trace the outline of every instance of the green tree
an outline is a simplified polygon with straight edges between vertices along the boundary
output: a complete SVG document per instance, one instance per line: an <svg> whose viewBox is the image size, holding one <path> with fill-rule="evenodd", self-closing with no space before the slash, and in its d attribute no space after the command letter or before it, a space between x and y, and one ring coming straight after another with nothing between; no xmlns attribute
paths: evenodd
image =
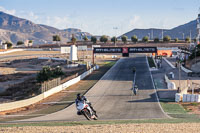
<svg viewBox="0 0 200 133"><path fill-rule="evenodd" d="M127 41L128 37L124 35L121 37L121 39L124 43L124 45Z"/></svg>
<svg viewBox="0 0 200 133"><path fill-rule="evenodd" d="M132 42L137 43L138 41L138 39L136 35L135 35L131 37Z"/></svg>
<svg viewBox="0 0 200 133"><path fill-rule="evenodd" d="M85 35L83 38L84 41L88 41L88 37Z"/></svg>
<svg viewBox="0 0 200 133"><path fill-rule="evenodd" d="M28 43L33 43L32 39L31 41L30 39Z"/></svg>
<svg viewBox="0 0 200 133"><path fill-rule="evenodd" d="M154 39L154 43L159 43L159 41L160 41L158 37L157 37L155 38Z"/></svg>
<svg viewBox="0 0 200 133"><path fill-rule="evenodd" d="M3 44L7 44L7 48L9 49L12 48L13 44L11 42L7 41Z"/></svg>
<svg viewBox="0 0 200 133"><path fill-rule="evenodd" d="M177 38L176 37L174 41L177 43L179 42L179 39Z"/></svg>
<svg viewBox="0 0 200 133"><path fill-rule="evenodd" d="M75 37L73 33L72 36L71 41L73 45L75 44L77 39Z"/></svg>
<svg viewBox="0 0 200 133"><path fill-rule="evenodd" d="M52 77L57 78L63 75L64 75L64 73L61 68L62 67L58 66L56 68L52 70Z"/></svg>
<svg viewBox="0 0 200 133"><path fill-rule="evenodd" d="M148 36L144 36L142 40L143 42L147 43L149 39L149 37Z"/></svg>
<svg viewBox="0 0 200 133"><path fill-rule="evenodd" d="M108 41L108 37L105 35L104 35L100 37L100 42L102 42L106 43Z"/></svg>
<svg viewBox="0 0 200 133"><path fill-rule="evenodd" d="M166 36L163 38L163 42L170 42L171 38L170 36Z"/></svg>
<svg viewBox="0 0 200 133"><path fill-rule="evenodd" d="M51 67L47 66L44 66L42 70L38 73L36 78L37 82L41 82L39 83L50 80L53 74L51 70Z"/></svg>
<svg viewBox="0 0 200 133"><path fill-rule="evenodd" d="M186 37L185 41L186 43L190 43L191 39L190 41L190 37Z"/></svg>
<svg viewBox="0 0 200 133"><path fill-rule="evenodd" d="M91 37L91 42L93 42L93 44L96 44L97 40L98 39L94 36Z"/></svg>
<svg viewBox="0 0 200 133"><path fill-rule="evenodd" d="M17 45L23 45L25 43L23 41L19 41L18 40Z"/></svg>
<svg viewBox="0 0 200 133"><path fill-rule="evenodd" d="M53 69L49 66L44 66L42 70L38 73L36 78L37 82L41 83L42 82L50 80L54 78L57 78L62 76L63 74L64 76L64 73L61 68L62 67L57 66L57 67Z"/></svg>
<svg viewBox="0 0 200 133"><path fill-rule="evenodd" d="M59 35L53 35L53 41L56 41L56 43L59 41L61 41L61 39Z"/></svg>
<svg viewBox="0 0 200 133"><path fill-rule="evenodd" d="M111 38L111 42L113 42L115 44L117 42L117 38L115 36Z"/></svg>

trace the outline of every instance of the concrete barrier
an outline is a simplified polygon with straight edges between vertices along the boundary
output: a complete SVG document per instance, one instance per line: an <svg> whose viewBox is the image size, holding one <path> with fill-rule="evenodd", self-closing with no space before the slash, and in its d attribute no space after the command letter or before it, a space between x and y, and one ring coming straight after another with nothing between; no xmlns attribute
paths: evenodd
<svg viewBox="0 0 200 133"><path fill-rule="evenodd" d="M186 102L191 102L191 94L186 94Z"/></svg>
<svg viewBox="0 0 200 133"><path fill-rule="evenodd" d="M178 102L182 102L180 101L185 102L200 102L200 95L196 94L186 94L176 93L175 97L175 101Z"/></svg>
<svg viewBox="0 0 200 133"><path fill-rule="evenodd" d="M187 102L187 94L183 94L183 97L182 102Z"/></svg>
<svg viewBox="0 0 200 133"><path fill-rule="evenodd" d="M195 102L195 101L196 97L195 99L196 95L192 94L191 97L190 102Z"/></svg>
<svg viewBox="0 0 200 133"><path fill-rule="evenodd" d="M44 98L46 98L52 95L61 91L62 91L62 85L60 85L58 86L53 88L45 92L44 93Z"/></svg>
<svg viewBox="0 0 200 133"><path fill-rule="evenodd" d="M169 80L169 79L165 74L165 81L167 84L168 89L176 89L176 84L173 82Z"/></svg>
<svg viewBox="0 0 200 133"><path fill-rule="evenodd" d="M181 102L182 100L182 95L180 93L176 93L175 96L175 102Z"/></svg>
<svg viewBox="0 0 200 133"><path fill-rule="evenodd" d="M36 103L44 99L44 94L41 94L32 98L27 99L13 102L0 104L0 111L12 110L15 109L20 108L31 105L32 104Z"/></svg>
<svg viewBox="0 0 200 133"><path fill-rule="evenodd" d="M196 102L200 102L200 95L196 95L195 100Z"/></svg>
<svg viewBox="0 0 200 133"><path fill-rule="evenodd" d="M186 68L181 65L181 70L182 70L186 73L191 73L192 71Z"/></svg>
<svg viewBox="0 0 200 133"><path fill-rule="evenodd" d="M38 57L39 60L51 60L62 61L66 61L66 59L61 58L57 58L45 57ZM78 65L78 64L77 63L77 65Z"/></svg>
<svg viewBox="0 0 200 133"><path fill-rule="evenodd" d="M24 49L10 49L12 50L8 50L6 51L0 52L0 56L2 54L12 53L13 52L24 51Z"/></svg>
<svg viewBox="0 0 200 133"><path fill-rule="evenodd" d="M27 99L13 102L0 104L0 112L3 111L11 110L24 107L31 105L40 101L54 94L59 92L72 85L78 82L82 79L89 75L91 73L95 70L99 69L99 67L97 64L96 66L87 71L79 76L62 84L47 91L37 96Z"/></svg>
<svg viewBox="0 0 200 133"><path fill-rule="evenodd" d="M177 92L177 90L171 89L157 89L157 93L159 98L164 99L175 99L175 95Z"/></svg>

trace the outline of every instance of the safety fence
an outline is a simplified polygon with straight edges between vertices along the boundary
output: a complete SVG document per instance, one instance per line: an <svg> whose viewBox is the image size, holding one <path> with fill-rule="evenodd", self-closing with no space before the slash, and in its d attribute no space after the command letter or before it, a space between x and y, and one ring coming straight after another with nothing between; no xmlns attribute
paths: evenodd
<svg viewBox="0 0 200 133"><path fill-rule="evenodd" d="M80 75L79 76L68 81L53 88L50 87L48 87L52 89L50 89L37 96L27 99L13 102L8 103L4 103L0 104L0 112L3 111L11 110L24 107L31 105L40 101L56 93L61 91L74 84L77 83L84 78L90 74L95 70L99 69L99 66L97 65L95 66L89 70ZM48 84L53 84L54 83L50 83ZM43 87L45 88L44 90L47 88ZM57 82L59 81L54 81ZM48 85L50 86L52 85Z"/></svg>
<svg viewBox="0 0 200 133"><path fill-rule="evenodd" d="M44 81L46 82L42 83L41 88L41 93L43 93L55 87L60 85L61 83L61 78L60 77L49 81Z"/></svg>

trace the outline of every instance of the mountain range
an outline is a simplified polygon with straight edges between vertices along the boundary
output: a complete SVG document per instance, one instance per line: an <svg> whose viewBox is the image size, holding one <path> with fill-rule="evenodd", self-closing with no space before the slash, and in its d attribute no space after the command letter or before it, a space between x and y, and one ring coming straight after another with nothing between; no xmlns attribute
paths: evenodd
<svg viewBox="0 0 200 133"><path fill-rule="evenodd" d="M65 43L70 40L70 39L73 33L77 39L81 39L81 35L90 37L92 35L86 32L83 32L79 29L72 28L66 29L61 30L50 26L38 24L36 24L28 20L24 19L2 12L0 12L0 40L3 41L9 41L15 44L19 41L33 40L33 44L36 44L53 43L52 38L53 35L59 35L61 38L61 43Z"/></svg>
<svg viewBox="0 0 200 133"><path fill-rule="evenodd" d="M178 38L180 40L187 38L185 37L190 37L191 34L191 38L194 39L196 37L197 31L196 26L197 28L197 22L198 21L194 20L190 22L176 27L171 29L157 29L153 28L147 29L134 29L124 34L125 35L126 35L130 40L131 36L135 35L139 38L137 39L141 39L145 36L148 36L149 38L153 40L153 39L157 37L157 38L162 39L162 37L167 35L171 37L173 39Z"/></svg>
<svg viewBox="0 0 200 133"><path fill-rule="evenodd" d="M53 43L52 38L53 35L59 35L61 38L61 43L65 43L71 39L72 34L74 34L77 39L81 39L81 36L85 36L85 34L89 38L93 35L89 34L91 33L83 32L79 29L72 28L66 29L62 29L62 30L49 26L40 24L36 24L28 20L17 17L0 11L0 41L9 41L15 44L19 41L33 40L33 44L37 45L40 44L44 44L46 43L51 44ZM130 40L131 36L135 35L140 39L141 39L145 36L150 36L150 39L154 39L156 37L162 39L162 34L163 32L163 36L169 35L172 39L179 38L180 40L185 38L191 35L191 38L195 38L197 32L196 28L197 22L198 21L194 20L190 22L176 27L171 29L157 29L153 28L147 29L134 29L124 34L124 35L128 36Z"/></svg>

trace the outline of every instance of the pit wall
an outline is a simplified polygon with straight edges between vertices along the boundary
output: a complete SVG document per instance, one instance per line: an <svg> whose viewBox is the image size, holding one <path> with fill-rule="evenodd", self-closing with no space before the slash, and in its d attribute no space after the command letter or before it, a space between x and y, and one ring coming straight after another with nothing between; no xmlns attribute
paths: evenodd
<svg viewBox="0 0 200 133"><path fill-rule="evenodd" d="M97 64L96 66L85 72L77 77L62 84L47 91L37 96L27 99L13 102L0 104L0 112L3 111L11 110L24 107L34 104L54 94L66 89L68 87L79 82L79 81L83 79L90 74L95 70L99 69L99 67Z"/></svg>

